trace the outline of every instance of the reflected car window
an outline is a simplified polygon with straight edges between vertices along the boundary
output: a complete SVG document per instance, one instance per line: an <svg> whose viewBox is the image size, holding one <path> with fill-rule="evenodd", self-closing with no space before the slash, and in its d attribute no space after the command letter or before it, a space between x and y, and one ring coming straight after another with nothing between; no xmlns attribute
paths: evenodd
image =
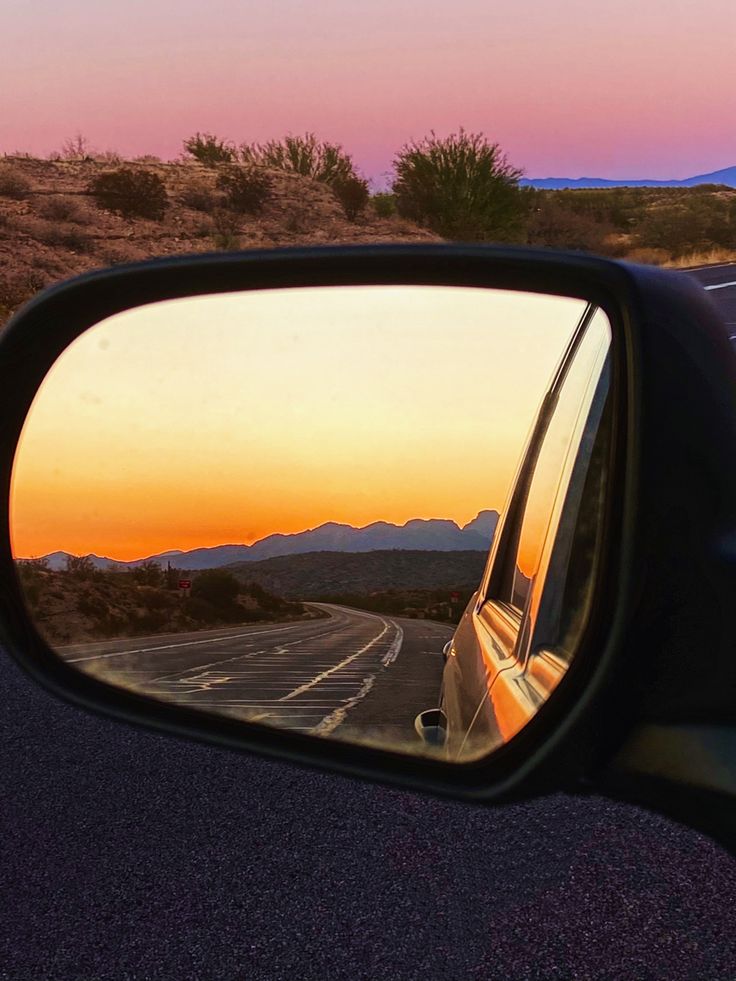
<svg viewBox="0 0 736 981"><path fill-rule="evenodd" d="M604 499L611 431L610 374L610 356L606 361L589 412L564 504L544 582L539 584L541 594L530 647L532 651L544 648L569 661L572 656L583 625L588 615L603 528Z"/></svg>
<svg viewBox="0 0 736 981"><path fill-rule="evenodd" d="M605 317L599 314L593 318L581 340L560 387L555 405L541 444L526 494L522 516L506 566L497 598L508 603L521 613L527 610L535 592L539 595L546 576L556 535L564 530L564 519L574 525L608 386L607 354L610 343L610 331ZM572 534L561 535L567 542L568 557ZM563 514L563 504L567 498L570 503ZM563 554L561 540L557 556Z"/></svg>

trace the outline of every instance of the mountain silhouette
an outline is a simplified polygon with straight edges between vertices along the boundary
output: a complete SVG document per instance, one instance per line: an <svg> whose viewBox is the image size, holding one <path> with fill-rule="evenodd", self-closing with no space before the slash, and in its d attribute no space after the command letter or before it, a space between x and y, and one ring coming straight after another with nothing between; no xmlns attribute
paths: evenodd
<svg viewBox="0 0 736 981"><path fill-rule="evenodd" d="M622 187L648 187L652 188L681 187L692 187L704 184L723 185L736 188L736 166L732 166L714 172L703 174L680 180L628 179L612 179L591 177L573 178L522 178L519 183L523 186L529 186L539 189L587 189Z"/></svg>
<svg viewBox="0 0 736 981"><path fill-rule="evenodd" d="M237 562L253 562L271 558L313 552L365 552L382 550L459 551L489 549L499 517L495 510L484 510L462 527L450 519L412 519L401 525L380 521L358 528L345 524L327 522L316 528L293 534L272 534L250 545L230 544L187 550L170 550L135 560L123 562L93 554L88 555L96 568L105 569L109 567L133 568L151 559L164 565L169 562L178 569L191 570L220 567ZM57 551L44 556L53 570L64 569L69 552Z"/></svg>

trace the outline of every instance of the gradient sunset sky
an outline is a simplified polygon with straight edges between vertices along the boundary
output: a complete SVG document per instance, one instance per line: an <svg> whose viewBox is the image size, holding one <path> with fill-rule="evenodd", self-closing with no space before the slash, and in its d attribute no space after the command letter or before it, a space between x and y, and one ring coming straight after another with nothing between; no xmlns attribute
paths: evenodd
<svg viewBox="0 0 736 981"><path fill-rule="evenodd" d="M13 472L11 522L14 555L26 557L60 550L129 560L169 549L252 542L274 532L294 533L331 520L361 526L381 519L401 524L412 518L446 518L465 524L484 508L502 509L539 403L586 304L579 300L487 290L419 287L356 287L255 292L157 303L113 317L84 334L58 360L41 387L24 428Z"/></svg>
<svg viewBox="0 0 736 981"><path fill-rule="evenodd" d="M312 130L345 146L363 172L381 186L397 149L408 140L422 137L432 129L442 136L461 127L487 133L528 176L580 176L680 178L736 164L736 87L730 83L734 73L736 10L733 0L553 0L531 0L519 5L487 0L374 0L368 5L339 0L270 0L257 3L238 0L128 0L118 5L89 0L4 0L0 29L0 152L25 151L44 156L79 131L99 150L114 149L128 156L152 152L168 160L179 155L183 138L204 129L241 143Z"/></svg>

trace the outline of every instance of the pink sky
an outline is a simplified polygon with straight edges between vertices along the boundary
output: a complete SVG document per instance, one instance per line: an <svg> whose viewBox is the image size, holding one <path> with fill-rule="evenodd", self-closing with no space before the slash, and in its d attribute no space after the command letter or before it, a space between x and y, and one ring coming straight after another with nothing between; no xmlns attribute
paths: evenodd
<svg viewBox="0 0 736 981"><path fill-rule="evenodd" d="M433 129L442 136L460 127L482 132L503 146L511 162L531 176L684 177L736 164L736 45L736 4L731 0L528 0L521 4L490 0L374 0L370 5L341 0L132 0L114 5L93 0L4 0L0 44L0 152L28 151L43 156L80 131L99 149L115 149L127 156L146 153L175 158L185 137L204 129L240 143L308 131L342 143L366 175L379 184L400 145Z"/></svg>

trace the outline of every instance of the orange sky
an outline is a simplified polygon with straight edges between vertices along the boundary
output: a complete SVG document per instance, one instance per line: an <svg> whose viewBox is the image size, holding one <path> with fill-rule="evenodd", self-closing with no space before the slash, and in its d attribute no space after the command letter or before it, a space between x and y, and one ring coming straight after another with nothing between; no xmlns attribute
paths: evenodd
<svg viewBox="0 0 736 981"><path fill-rule="evenodd" d="M58 360L38 394L23 434L14 469L10 517L15 555L30 557L58 549L130 559L173 548L251 542L273 532L296 532L332 520L359 526L379 519L401 523L412 518L452 518L462 525L483 508L500 509L541 396L563 348L582 311L581 301L487 290L419 287L349 287L226 294L156 304L111 318L86 333Z"/></svg>

